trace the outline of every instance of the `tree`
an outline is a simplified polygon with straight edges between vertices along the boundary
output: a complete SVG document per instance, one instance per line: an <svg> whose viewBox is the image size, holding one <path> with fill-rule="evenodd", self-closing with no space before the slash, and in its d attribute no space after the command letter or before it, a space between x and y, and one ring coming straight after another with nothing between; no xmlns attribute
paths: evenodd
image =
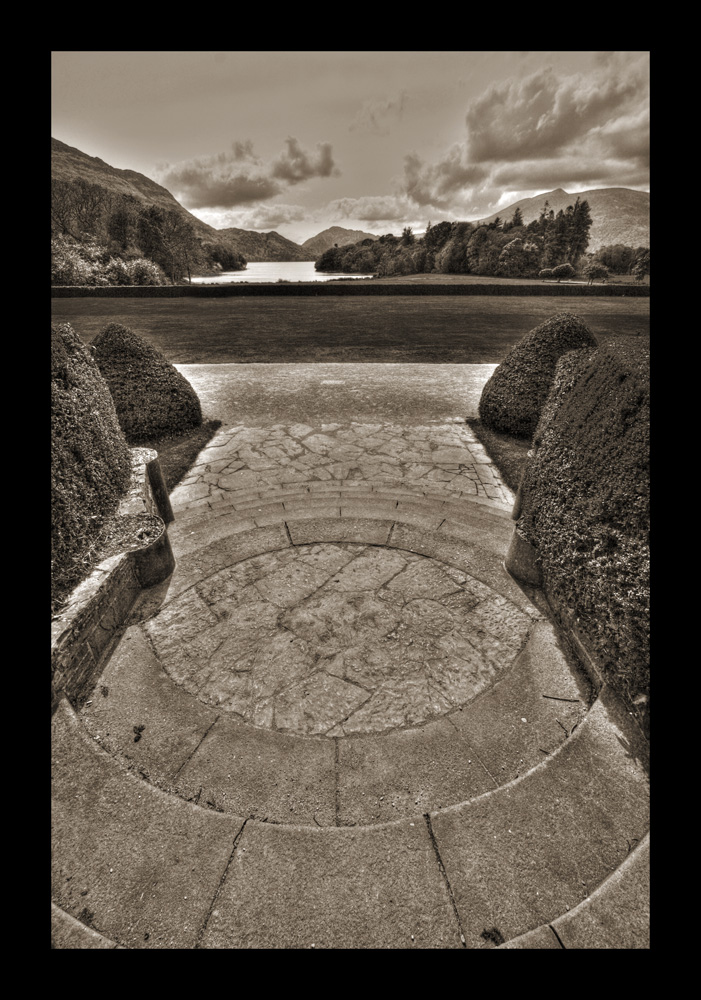
<svg viewBox="0 0 701 1000"><path fill-rule="evenodd" d="M586 200L581 202L578 196L569 216L569 225L568 240L569 244L568 261L574 265L585 252L589 244L589 233L592 223L589 205Z"/></svg>
<svg viewBox="0 0 701 1000"><path fill-rule="evenodd" d="M643 249L642 252L639 251L633 264L631 272L635 277L637 281L643 281L645 276L650 274L650 256L649 249Z"/></svg>
<svg viewBox="0 0 701 1000"><path fill-rule="evenodd" d="M415 236L411 227L408 226L403 229L401 241L404 246L412 245L415 241Z"/></svg>
<svg viewBox="0 0 701 1000"><path fill-rule="evenodd" d="M608 268L604 265L595 261L591 261L583 268L583 275L587 278L588 284L592 284L593 281L604 281L608 278L609 274Z"/></svg>
<svg viewBox="0 0 701 1000"><path fill-rule="evenodd" d="M192 267L201 262L203 256L199 241L191 224L176 210L165 211L153 205L142 211L139 216L138 225L138 233L139 243L145 255L159 264L170 277L174 285L186 272L190 281Z"/></svg>
<svg viewBox="0 0 701 1000"><path fill-rule="evenodd" d="M563 278L568 279L572 278L574 276L575 272L574 268L568 263L564 263L555 267L552 272L553 276L559 283Z"/></svg>

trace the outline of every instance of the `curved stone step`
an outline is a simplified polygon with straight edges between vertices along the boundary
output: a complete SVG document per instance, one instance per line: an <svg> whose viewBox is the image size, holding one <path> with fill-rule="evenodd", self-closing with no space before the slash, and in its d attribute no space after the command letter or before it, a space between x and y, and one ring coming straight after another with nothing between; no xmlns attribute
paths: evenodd
<svg viewBox="0 0 701 1000"><path fill-rule="evenodd" d="M597 949L650 949L650 837L649 832L621 864L586 900L554 921L503 944L499 948L524 949L536 948Z"/></svg>
<svg viewBox="0 0 701 1000"><path fill-rule="evenodd" d="M180 667L170 661L186 640L218 620L206 602L230 593L230 584L211 586L230 567L270 551L290 555L300 524L271 526L226 536L181 557L166 594L146 595L141 617L158 648L159 660L143 632L132 627L115 652L82 716L92 735L159 786L213 808L277 822L295 821L318 826L378 823L468 799L524 773L567 737L586 709L589 693L575 680L549 624L501 566L500 537L484 530L473 547L443 534L368 518L347 520L311 519L302 523L309 539L338 538L350 524L353 541L376 542L378 526L387 545L367 552L399 552L402 564L413 550L430 557L436 553L454 568L447 590L460 590L457 581L471 579L470 588L490 587L471 627L507 640L493 690L485 691L486 680L477 675L448 713L419 725L395 724L388 734L342 727L329 739L305 739L288 732L256 727L219 708L216 698L193 698L190 680L183 678L188 690L174 683L161 667L177 678ZM430 596L439 584L430 575L414 596ZM234 593L224 601L224 615L237 599ZM525 649L513 660L531 627L533 631ZM510 629L518 629L515 647L511 646ZM204 659L196 672L209 670ZM312 591L323 579L313 579Z"/></svg>
<svg viewBox="0 0 701 1000"><path fill-rule="evenodd" d="M123 947L98 933L84 923L72 917L52 902L51 907L51 949L71 950L100 949L119 949ZM83 920L92 919L90 911L85 907L81 914Z"/></svg>
<svg viewBox="0 0 701 1000"><path fill-rule="evenodd" d="M54 901L72 916L88 905L94 930L127 947L469 947L492 947L557 919L586 899L626 858L631 841L647 833L647 780L643 759L647 745L614 699L604 692L572 737L540 766L506 786L458 806L373 827L319 829L266 823L218 814L168 796L127 773L86 738L64 700L54 718Z"/></svg>
<svg viewBox="0 0 701 1000"><path fill-rule="evenodd" d="M245 820L201 809L158 790L120 768L114 760L92 745L66 700L62 698L52 721L52 897L57 906L79 921L84 910L89 911L93 930L127 947L186 948L194 947Z"/></svg>
<svg viewBox="0 0 701 1000"><path fill-rule="evenodd" d="M556 750L584 718L590 696L585 684L569 667L549 623L536 621L525 646L505 675L478 697L445 716L418 727L394 729L387 733L313 739L250 725L226 711L205 704L180 687L165 673L141 627L129 628L80 716L87 730L99 744L161 788L219 810L280 823L291 822L319 826L375 824L444 807L500 786L527 772Z"/></svg>

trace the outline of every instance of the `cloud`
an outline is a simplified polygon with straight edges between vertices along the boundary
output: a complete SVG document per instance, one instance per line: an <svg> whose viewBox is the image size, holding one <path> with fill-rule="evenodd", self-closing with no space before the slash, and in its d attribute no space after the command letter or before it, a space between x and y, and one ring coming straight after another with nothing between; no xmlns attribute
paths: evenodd
<svg viewBox="0 0 701 1000"><path fill-rule="evenodd" d="M549 66L521 79L512 79L490 87L469 105L466 115L470 160L475 163L524 159L546 159L568 148L586 136L591 129L600 127L630 110L632 104L641 104L641 93L647 92L647 59L641 58L613 71L606 62L592 72L561 77Z"/></svg>
<svg viewBox="0 0 701 1000"><path fill-rule="evenodd" d="M306 152L295 137L287 137L285 150L268 164L255 154L251 140L233 142L230 151L173 165L164 165L159 172L159 180L187 207L193 209L217 208L224 209L269 200L282 192L286 187L295 185L314 177L328 177L339 173L333 159L331 143L317 143L314 153Z"/></svg>
<svg viewBox="0 0 701 1000"><path fill-rule="evenodd" d="M408 198L391 195L383 196L366 196L358 198L346 198L335 200L329 203L324 211L336 220L347 219L354 219L369 222L386 222L405 219L409 213L415 210Z"/></svg>
<svg viewBox="0 0 701 1000"><path fill-rule="evenodd" d="M416 153L405 155L404 168L404 190L408 197L420 205L443 208L448 207L457 193L480 183L488 174L488 170L478 164L471 164L467 161L465 144L455 144L440 162L432 165L424 163Z"/></svg>
<svg viewBox="0 0 701 1000"><path fill-rule="evenodd" d="M644 53L606 55L596 61L595 69L587 73L560 75L549 67L490 86L468 105L465 117L466 135L432 163L426 162L413 152L406 156L399 190L419 206L430 206L473 217L484 214L505 189L539 190L587 183L594 186L644 186L649 180L648 56Z"/></svg>
<svg viewBox="0 0 701 1000"><path fill-rule="evenodd" d="M322 177L337 176L340 172L334 164L331 143L325 142L316 144L316 154L311 156L303 150L297 139L289 136L285 141L288 148L272 163L272 176L293 185L317 176Z"/></svg>
<svg viewBox="0 0 701 1000"><path fill-rule="evenodd" d="M375 98L366 100L356 114L349 127L349 131L357 131L380 135L389 135L393 122L401 120L408 99L405 91L402 91L396 99L387 99L383 100Z"/></svg>

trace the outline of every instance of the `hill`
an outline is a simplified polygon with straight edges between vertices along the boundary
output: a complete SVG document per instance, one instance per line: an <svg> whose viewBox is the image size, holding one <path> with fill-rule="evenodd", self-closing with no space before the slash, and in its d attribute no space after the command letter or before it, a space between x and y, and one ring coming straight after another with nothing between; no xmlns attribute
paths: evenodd
<svg viewBox="0 0 701 1000"><path fill-rule="evenodd" d="M489 223L498 217L505 221L511 220L516 207L520 208L526 224L539 217L546 199L555 213L574 203L577 197L589 203L592 220L588 252L594 252L602 246L618 243L634 247L650 245L649 233L650 227L650 193L624 188L614 188L596 189L570 194L559 188L550 192L516 202L485 219L473 220L482 223Z"/></svg>
<svg viewBox="0 0 701 1000"><path fill-rule="evenodd" d="M379 236L362 231L346 229L342 227L333 226L302 242L302 248L313 253L312 259L316 259L323 253L335 245L342 246L356 243L368 238L376 240ZM303 259L311 259L308 257Z"/></svg>
<svg viewBox="0 0 701 1000"><path fill-rule="evenodd" d="M186 210L167 189L146 176L135 171L112 167L99 158L91 156L52 137L51 142L51 173L53 179L69 182L83 180L101 187L115 194L129 195L148 205L155 205L165 210L175 210L182 214L193 227L198 236L208 240L218 240L217 231L200 220Z"/></svg>
<svg viewBox="0 0 701 1000"><path fill-rule="evenodd" d="M234 228L228 228L216 231L219 235L225 237L249 262L281 261L308 261L315 260L317 255L312 251L306 250L298 244L282 236L276 232L262 233Z"/></svg>

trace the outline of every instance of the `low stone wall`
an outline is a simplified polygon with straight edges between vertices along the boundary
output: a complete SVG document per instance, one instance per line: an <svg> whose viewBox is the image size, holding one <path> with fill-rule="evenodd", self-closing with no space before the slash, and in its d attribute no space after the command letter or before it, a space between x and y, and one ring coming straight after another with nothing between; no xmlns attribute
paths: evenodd
<svg viewBox="0 0 701 1000"><path fill-rule="evenodd" d="M52 620L52 713L58 703L59 695L63 692L74 705L81 703L93 686L108 648L119 635L130 611L143 589L160 582L172 573L175 563L166 528L174 518L156 452L145 448L131 449L132 469L130 486L120 505L115 521L115 552L108 555L73 592L64 611Z"/></svg>

